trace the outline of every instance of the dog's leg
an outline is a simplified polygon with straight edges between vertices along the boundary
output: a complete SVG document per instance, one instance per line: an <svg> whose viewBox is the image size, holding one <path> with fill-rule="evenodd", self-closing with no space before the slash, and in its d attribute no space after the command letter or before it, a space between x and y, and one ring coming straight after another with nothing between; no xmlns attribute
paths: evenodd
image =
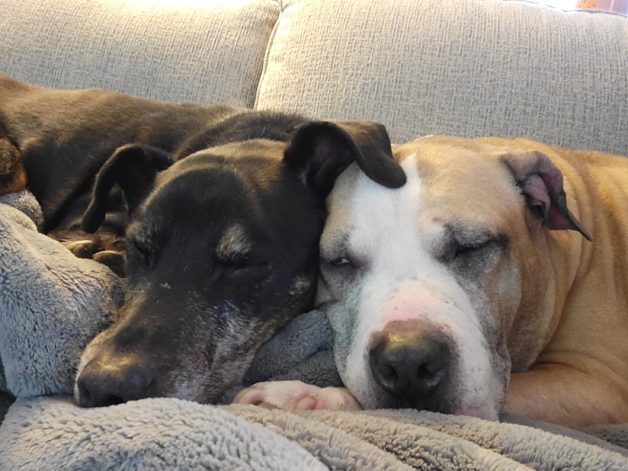
<svg viewBox="0 0 628 471"><path fill-rule="evenodd" d="M540 366L531 371L512 374L503 411L536 419L559 423L569 427L576 428L605 423L628 423L628 396L617 386L599 379L582 371L563 365L549 364Z"/></svg>
<svg viewBox="0 0 628 471"><path fill-rule="evenodd" d="M271 381L258 383L241 391L234 399L233 403L258 405L267 408L295 411L306 410L362 410L361 406L346 388L332 387L323 388L306 384L300 381Z"/></svg>

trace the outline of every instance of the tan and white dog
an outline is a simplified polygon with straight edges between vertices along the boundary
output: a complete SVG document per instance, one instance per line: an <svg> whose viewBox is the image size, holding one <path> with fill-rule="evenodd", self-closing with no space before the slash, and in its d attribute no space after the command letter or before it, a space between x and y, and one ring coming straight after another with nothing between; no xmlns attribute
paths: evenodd
<svg viewBox="0 0 628 471"><path fill-rule="evenodd" d="M501 410L575 427L599 423L628 422L628 158L593 152L577 152L523 139L428 137L395 147L395 155L407 174L408 184L397 190L386 189L370 181L354 166L343 172L328 200L329 216L321 241L321 277L320 300L325 302L334 335L334 359L347 390L339 388L322 389L296 382L262 383L242 392L236 401L292 409L409 407L495 419Z"/></svg>

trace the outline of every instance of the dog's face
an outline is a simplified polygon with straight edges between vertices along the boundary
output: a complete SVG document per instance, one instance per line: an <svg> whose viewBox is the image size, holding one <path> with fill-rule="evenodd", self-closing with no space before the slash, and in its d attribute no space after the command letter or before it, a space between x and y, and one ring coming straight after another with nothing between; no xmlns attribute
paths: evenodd
<svg viewBox="0 0 628 471"><path fill-rule="evenodd" d="M321 281L319 301L326 303L334 334L335 359L344 383L365 408L409 407L495 419L503 402L513 362L522 368L540 350L544 338L524 344L516 340L519 333L526 343L529 336L512 328L520 304L533 305L545 279L547 263L539 246L544 239L539 226L575 229L576 221L556 198L559 172L541 153L512 153L453 138L430 138L400 146L394 151L408 177L408 184L394 191L373 185L353 166L341 175L328 199L329 215L321 240ZM538 324L546 321L532 317L518 320L518 330L545 332ZM549 215L543 221L526 209L526 199L531 208L540 201L548 204L539 211ZM528 284L532 278L539 280L537 285Z"/></svg>
<svg viewBox="0 0 628 471"><path fill-rule="evenodd" d="M103 405L150 396L171 396L203 402L216 402L229 387L240 382L258 347L288 320L312 306L318 267L318 242L325 215L324 199L339 172L356 158L347 148L348 142L369 159L386 159L396 168L385 138L375 148L363 149L348 133L338 137L333 124L317 123L301 129L291 143L260 140L233 143L197 152L169 166L165 157L153 149L133 146L119 150L113 161L157 161L154 180L138 192L137 179L150 174L140 165L141 175L128 179L135 167L125 164L126 176L117 180L132 211L126 235L128 294L114 324L90 342L81 359L75 394L80 405ZM88 221L104 209L92 205L87 214ZM99 184L107 179L106 167L96 183L95 196L99 194ZM365 127L364 132L379 135L384 129ZM322 172L319 159L329 164L328 172Z"/></svg>

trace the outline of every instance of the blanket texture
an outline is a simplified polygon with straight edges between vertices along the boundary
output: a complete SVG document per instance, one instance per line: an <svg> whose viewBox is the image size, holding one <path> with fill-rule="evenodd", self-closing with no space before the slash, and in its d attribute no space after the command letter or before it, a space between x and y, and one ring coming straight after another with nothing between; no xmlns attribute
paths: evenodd
<svg viewBox="0 0 628 471"><path fill-rule="evenodd" d="M36 224L42 221L41 210L32 194L24 192L0 197L0 361L1 365L0 388L16 396L27 396L47 394L71 393L76 363L85 344L106 324L122 295L120 280L106 267L91 260L78 259L59 243L37 232Z"/></svg>
<svg viewBox="0 0 628 471"><path fill-rule="evenodd" d="M79 469L262 469L283 470L306 469L406 469L465 470L545 469L628 470L628 458L617 452L568 437L525 426L410 410L349 412L330 412L318 411L293 413L248 406L209 406L173 399L148 399L100 409L80 409L64 398L19 399L11 408L0 430L0 470Z"/></svg>
<svg viewBox="0 0 628 471"><path fill-rule="evenodd" d="M577 469L598 470L628 469L628 425L594 427L586 433L517 417L503 416L501 423L411 410L347 412L316 411L293 413L240 405L213 406L172 399L147 399L104 408L80 409L68 398L80 352L86 342L108 323L110 315L122 298L121 282L107 268L89 260L77 259L59 244L36 231L42 215L32 195L26 192L0 198L0 389L17 397L0 426L0 470L79 469L327 469ZM332 334L323 311L311 311L294 320L261 348L245 378L250 382L277 379L298 379L322 386L341 384L331 356ZM7 396L0 398L0 408L8 406Z"/></svg>

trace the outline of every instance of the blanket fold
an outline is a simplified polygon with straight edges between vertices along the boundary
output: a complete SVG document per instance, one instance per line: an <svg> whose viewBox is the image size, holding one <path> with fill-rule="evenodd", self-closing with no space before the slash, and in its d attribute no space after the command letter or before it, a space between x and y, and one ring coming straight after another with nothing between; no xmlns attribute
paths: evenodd
<svg viewBox="0 0 628 471"><path fill-rule="evenodd" d="M299 316L278 332L259 349L244 379L246 384L272 380L298 380L318 386L341 386L342 382L336 369L333 357L332 344L333 337L331 327L323 310L317 309Z"/></svg>

